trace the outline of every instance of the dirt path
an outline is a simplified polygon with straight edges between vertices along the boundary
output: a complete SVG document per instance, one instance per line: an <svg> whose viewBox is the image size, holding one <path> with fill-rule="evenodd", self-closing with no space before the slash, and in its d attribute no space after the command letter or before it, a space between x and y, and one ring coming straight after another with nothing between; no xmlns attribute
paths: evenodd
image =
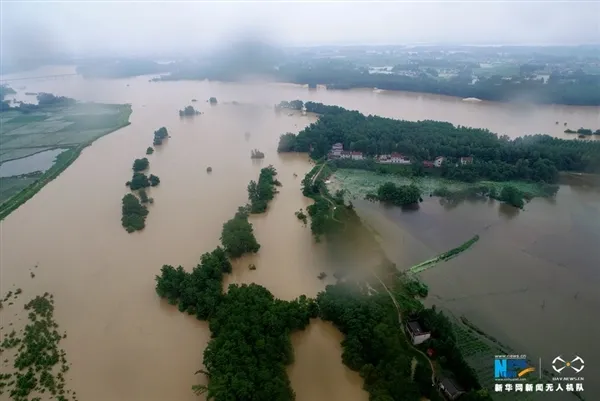
<svg viewBox="0 0 600 401"><path fill-rule="evenodd" d="M373 275L381 284L392 300L397 311L398 315L398 320L401 327L402 327L402 317L400 309L398 304L395 298L389 289L375 272L371 271ZM433 364L429 357L423 352L414 346L409 340L406 335L403 329L402 331L404 334L406 340L411 348L412 348L426 359L430 365L431 371L432 371L431 378L432 386L435 386L435 369Z"/></svg>

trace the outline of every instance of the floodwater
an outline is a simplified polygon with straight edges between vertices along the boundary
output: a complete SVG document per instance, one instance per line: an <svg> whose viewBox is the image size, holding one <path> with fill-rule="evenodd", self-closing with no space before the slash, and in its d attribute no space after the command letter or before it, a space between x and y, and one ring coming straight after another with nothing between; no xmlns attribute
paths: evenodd
<svg viewBox="0 0 600 401"><path fill-rule="evenodd" d="M9 161L0 164L0 177L7 177L25 174L39 171L44 172L52 166L57 156L67 149L53 149L45 151L23 158Z"/></svg>
<svg viewBox="0 0 600 401"><path fill-rule="evenodd" d="M311 167L305 155L276 154L278 135L287 131L296 132L316 119L312 116L275 114L271 106L280 101L302 98L397 118L447 120L457 124L480 126L512 136L543 130L560 137L564 128L555 126L555 121L568 120L571 127L597 127L598 108L532 106L526 113L520 108L484 102L472 104L440 96L366 91L313 91L293 85L239 84L200 82L148 82L149 77L115 80L85 80L76 76L57 79L22 81L30 92L47 92L89 101L133 104L132 124L93 143L68 169L2 222L1 292L22 287L23 293L17 302L1 311L2 326L20 327L25 319L19 314L25 301L46 291L54 294L56 305L55 319L68 334L63 344L72 365L68 375L70 387L88 401L121 400L197 400L189 388L201 379L193 373L201 368L203 350L210 336L207 326L160 300L154 292L154 278L163 264L195 266L201 254L217 247L222 226L246 200L248 181L257 178L261 167L274 164L283 185L267 213L252 218L261 252L237 261L226 283L259 282L280 298L292 299L302 294L314 297L329 281L316 278L320 271L332 272L351 261L376 262L375 251L367 244L315 244L308 229L293 214L310 203L300 193L300 179ZM340 334L330 324L313 322L305 331L293 334L297 362L288 369L298 401L367 400L359 375L341 365ZM498 222L476 246L487 246L496 256L515 246L511 268L522 263L529 267L528 259L558 258L565 243L546 232L537 249L532 244L541 232L537 225L551 229L566 227L566 220L560 220L552 205L534 201L521 216L497 218ZM127 234L120 224L120 208L133 160L145 155L145 149L152 144L153 131L164 125L172 136L150 156L150 172L161 177L161 185L149 191L154 200L143 233ZM468 317L485 328L496 325L519 344L535 347L540 338L513 324L504 324L516 309L496 304L497 321L488 316L491 306L448 300L459 308L469 308ZM478 282L474 285L456 277L448 266L425 273L434 293L449 300L465 292L491 291ZM462 241L462 236L447 228L460 226L460 215L452 211L439 225L424 229L421 239L424 250L442 248L451 240ZM475 281L499 273L482 255L475 261L466 259L471 253L450 263L466 263ZM527 279L568 284L553 271L549 276L541 268L527 272ZM71 71L72 67L52 67L29 72L22 76L54 75ZM199 101L192 104L204 115L181 119L177 111L190 104L193 97ZM547 298L545 312L561 323L559 300ZM579 324L561 332L560 337L593 335ZM593 283L589 277L575 302L584 306L593 297L585 291ZM398 240L395 248L417 259L430 253L402 246ZM222 104L211 106L204 101L214 95L221 103L237 101L256 106ZM528 239L533 257L519 251L518 238ZM592 266L561 271L577 276L584 272L593 277ZM260 161L250 160L250 151L256 147L267 155ZM596 248L580 248L591 261L597 254ZM557 205L568 202L570 192L561 190ZM556 342L557 352L566 353L569 343ZM597 209L581 209L581 213L597 213ZM254 263L258 269L250 271L247 264ZM541 212L528 212L539 205ZM574 313L563 319L575 319Z"/></svg>
<svg viewBox="0 0 600 401"><path fill-rule="evenodd" d="M522 211L498 202L486 200L473 200L454 205L445 204L438 198L426 198L417 211L404 211L362 201L354 202L360 214L375 230L388 256L401 268L407 268L457 246L479 233L480 239L472 248L457 257L423 272L419 275L431 287L428 302L449 310L457 316L463 315L504 344L536 361L542 357L543 368L552 371L551 362L558 355L569 361L578 355L586 361L586 369L580 374L586 379L584 386L586 398L600 393L599 383L592 379L599 374L600 349L597 345L600 323L594 318L600 308L600 247L600 189L571 184L562 184L555 200L535 199Z"/></svg>

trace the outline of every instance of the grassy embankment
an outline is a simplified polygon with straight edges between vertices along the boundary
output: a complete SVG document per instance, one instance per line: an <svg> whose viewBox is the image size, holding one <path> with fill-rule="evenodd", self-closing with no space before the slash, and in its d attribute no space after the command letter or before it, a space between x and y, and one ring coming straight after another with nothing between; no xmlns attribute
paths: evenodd
<svg viewBox="0 0 600 401"><path fill-rule="evenodd" d="M10 158L6 153L22 154L23 150L29 149L27 156L43 151L59 148L68 148L57 157L56 161L52 167L32 182L32 177L28 176L20 177L9 177L0 179L0 188L4 186L5 182L10 184L9 189L15 194L0 205L0 221L32 197L48 183L54 179L75 161L83 149L99 138L126 126L130 124L129 119L132 110L130 105L87 105L83 104L72 107L49 107L40 112L31 115L29 121L23 116L15 115L13 119L2 117L3 125L0 135L0 143L3 149L3 156ZM16 118L17 122L11 124Z"/></svg>
<svg viewBox="0 0 600 401"><path fill-rule="evenodd" d="M476 235L470 239L459 246L443 253L433 258L413 266L407 270L414 274L419 273L432 267L438 263L447 261L457 256L468 249L473 245L479 240L479 235Z"/></svg>

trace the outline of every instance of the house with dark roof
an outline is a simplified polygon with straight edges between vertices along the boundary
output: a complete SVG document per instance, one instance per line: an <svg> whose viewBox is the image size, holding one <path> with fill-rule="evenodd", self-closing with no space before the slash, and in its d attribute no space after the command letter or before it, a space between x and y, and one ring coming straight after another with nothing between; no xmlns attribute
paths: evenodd
<svg viewBox="0 0 600 401"><path fill-rule="evenodd" d="M452 401L456 400L466 392L453 380L449 378L443 378L438 382L438 386L443 395L449 400Z"/></svg>
<svg viewBox="0 0 600 401"><path fill-rule="evenodd" d="M423 166L426 168L433 168L434 166L434 162L430 161L423 161Z"/></svg>
<svg viewBox="0 0 600 401"><path fill-rule="evenodd" d="M409 321L406 325L407 332L411 338L414 345L420 344L427 340L431 337L431 333L423 328L421 324L417 321Z"/></svg>

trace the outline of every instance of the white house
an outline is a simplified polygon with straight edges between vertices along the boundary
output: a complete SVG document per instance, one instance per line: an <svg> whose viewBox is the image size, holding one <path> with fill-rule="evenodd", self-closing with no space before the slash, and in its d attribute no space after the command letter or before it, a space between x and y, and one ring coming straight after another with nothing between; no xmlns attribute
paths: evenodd
<svg viewBox="0 0 600 401"><path fill-rule="evenodd" d="M364 158L363 153L361 152L356 151L352 151L350 156L352 160L363 160Z"/></svg>
<svg viewBox="0 0 600 401"><path fill-rule="evenodd" d="M352 152L348 151L341 151L339 157L343 159L351 159L352 155Z"/></svg>
<svg viewBox="0 0 600 401"><path fill-rule="evenodd" d="M423 329L423 328L418 321L411 321L406 324L407 331L411 338L414 345L417 345L423 343L431 337L431 333Z"/></svg>
<svg viewBox="0 0 600 401"><path fill-rule="evenodd" d="M435 158L434 162L434 166L439 168L440 167L441 167L443 162L445 161L445 157L441 156L439 156Z"/></svg>
<svg viewBox="0 0 600 401"><path fill-rule="evenodd" d="M304 116L306 116L307 112L306 108L303 104L303 106L301 110L301 114Z"/></svg>
<svg viewBox="0 0 600 401"><path fill-rule="evenodd" d="M411 163L409 158L399 153L392 153L390 157L390 159L391 163L396 164L409 164Z"/></svg>

